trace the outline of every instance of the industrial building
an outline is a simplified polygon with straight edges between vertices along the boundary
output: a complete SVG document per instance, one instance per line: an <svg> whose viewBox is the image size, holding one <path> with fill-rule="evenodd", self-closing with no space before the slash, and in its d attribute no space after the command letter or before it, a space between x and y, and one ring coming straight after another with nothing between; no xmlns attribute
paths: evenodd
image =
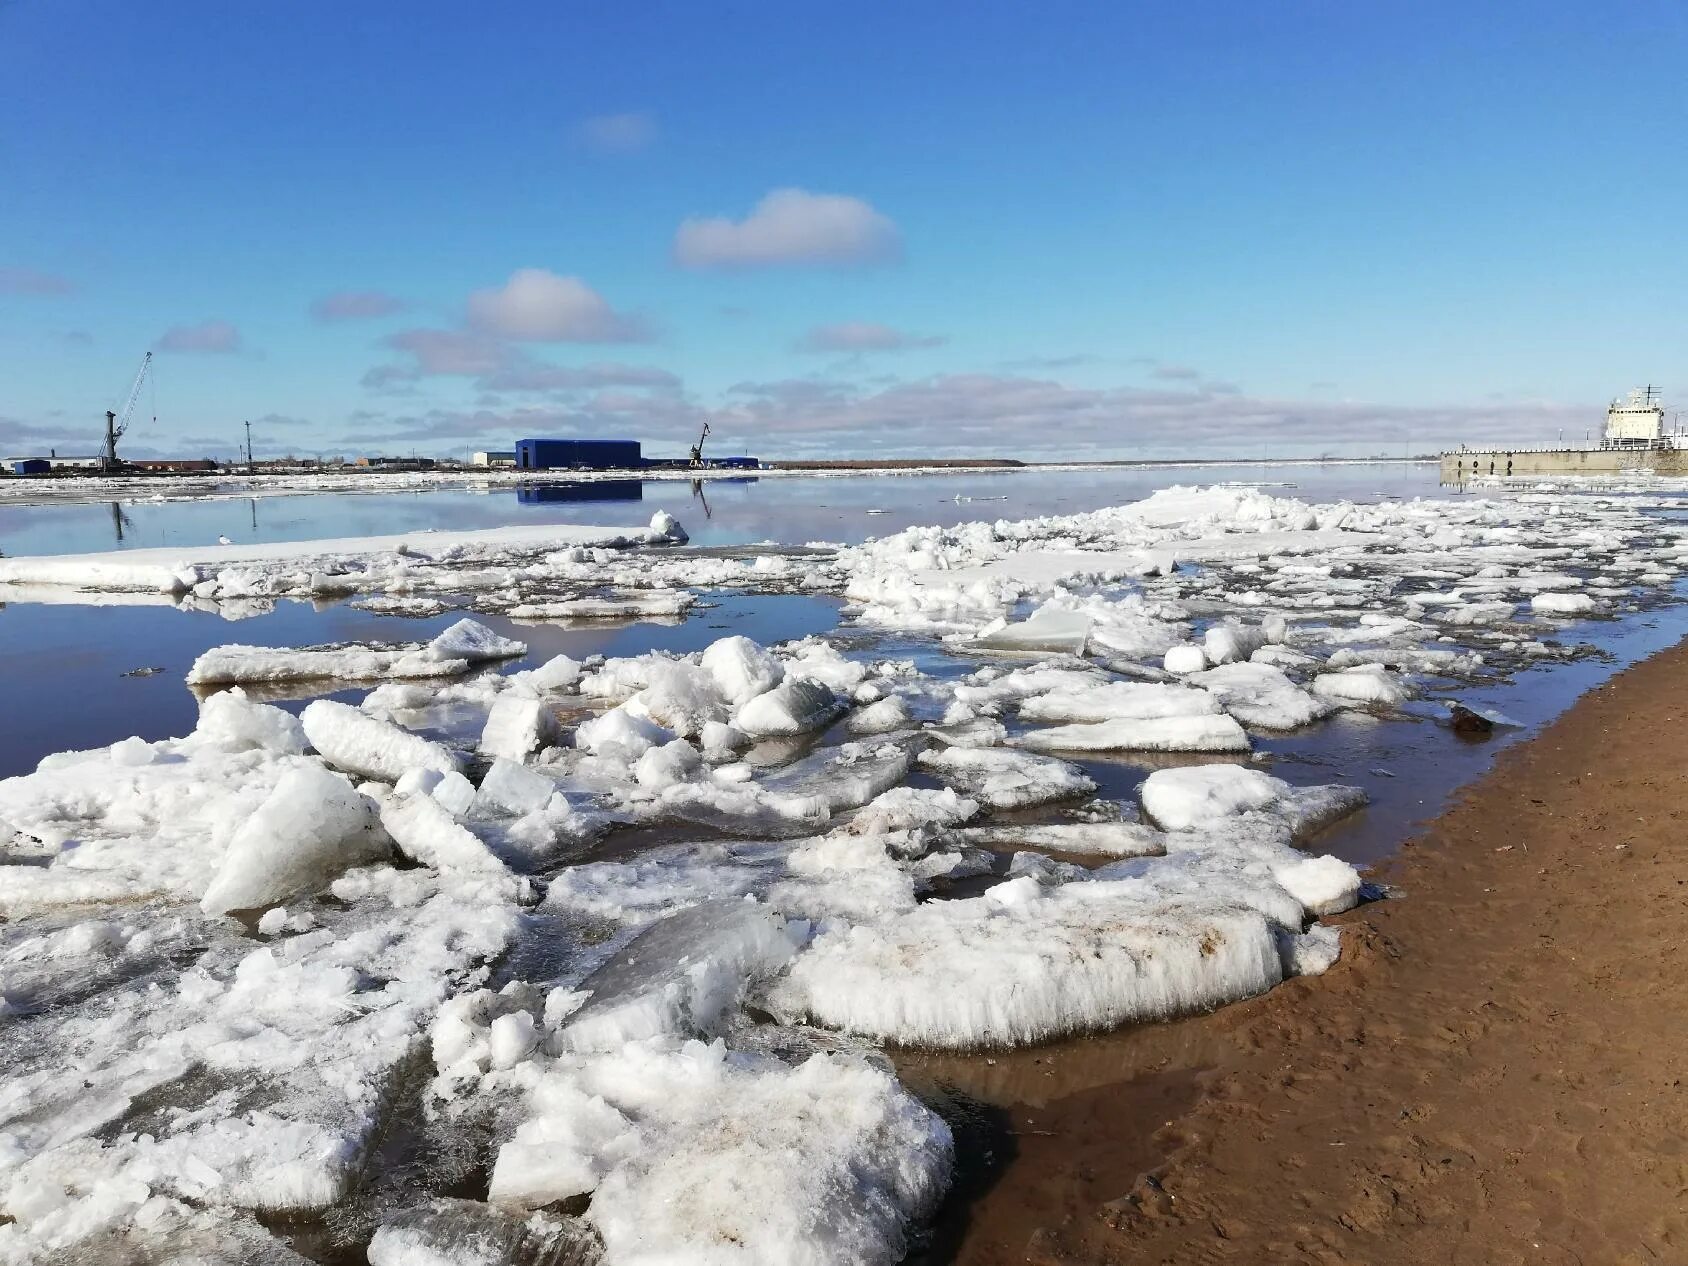
<svg viewBox="0 0 1688 1266"><path fill-rule="evenodd" d="M20 476L44 475L51 471L51 463L46 458L19 458L6 460L5 466L9 474Z"/></svg>
<svg viewBox="0 0 1688 1266"><path fill-rule="evenodd" d="M517 460L515 450L507 451L478 451L472 454L471 464L477 467L497 468L506 467L514 467Z"/></svg>
<svg viewBox="0 0 1688 1266"><path fill-rule="evenodd" d="M518 439L515 450L517 468L527 470L569 469L598 470L640 469L645 465L639 440Z"/></svg>

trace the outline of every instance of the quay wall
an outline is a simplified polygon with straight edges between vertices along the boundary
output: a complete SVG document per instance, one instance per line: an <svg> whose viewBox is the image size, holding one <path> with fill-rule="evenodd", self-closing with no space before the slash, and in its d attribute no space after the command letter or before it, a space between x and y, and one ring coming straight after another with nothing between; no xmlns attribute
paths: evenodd
<svg viewBox="0 0 1688 1266"><path fill-rule="evenodd" d="M1441 483L1461 483L1480 476L1594 476L1630 473L1647 473L1665 475L1688 475L1688 449L1550 449L1544 450L1495 448L1463 450L1443 453L1440 459Z"/></svg>

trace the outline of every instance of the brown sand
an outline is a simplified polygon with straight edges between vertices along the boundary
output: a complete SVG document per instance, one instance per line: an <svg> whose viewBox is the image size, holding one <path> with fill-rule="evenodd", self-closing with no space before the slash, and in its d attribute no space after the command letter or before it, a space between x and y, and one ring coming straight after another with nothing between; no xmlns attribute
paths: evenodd
<svg viewBox="0 0 1688 1266"><path fill-rule="evenodd" d="M908 1071L1013 1107L993 1184L952 1237L958 1263L1447 1263L1688 1263L1688 754L1688 642L1634 667L1585 698L1537 739L1513 749L1381 875L1404 895L1344 915L1344 959L1323 978L1292 981L1262 998L1180 1023L983 1060L913 1060Z"/></svg>

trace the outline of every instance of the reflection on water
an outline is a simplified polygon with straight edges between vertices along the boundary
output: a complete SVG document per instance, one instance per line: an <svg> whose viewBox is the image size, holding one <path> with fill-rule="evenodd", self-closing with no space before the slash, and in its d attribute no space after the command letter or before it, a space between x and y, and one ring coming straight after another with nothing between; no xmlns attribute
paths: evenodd
<svg viewBox="0 0 1688 1266"><path fill-rule="evenodd" d="M540 483L519 485L516 490L516 499L520 505L537 505L582 502L622 502L642 500L644 482L635 478L566 483Z"/></svg>
<svg viewBox="0 0 1688 1266"><path fill-rule="evenodd" d="M525 479L510 497L511 485L454 486L432 491L374 492L179 500L147 499L104 506L97 503L38 505L0 504L0 550L15 556L170 546L199 547L227 538L241 544L478 528L549 522L629 527L645 524L656 508L675 514L698 545L727 546L767 541L855 543L914 525L1075 513L1130 502L1168 485L1226 482L1257 484L1269 492L1316 501L1377 499L1439 494L1434 463L1375 463L1321 466L1213 466L952 472L930 475L866 473L824 477L733 476L654 480ZM593 487L627 490L595 496Z"/></svg>

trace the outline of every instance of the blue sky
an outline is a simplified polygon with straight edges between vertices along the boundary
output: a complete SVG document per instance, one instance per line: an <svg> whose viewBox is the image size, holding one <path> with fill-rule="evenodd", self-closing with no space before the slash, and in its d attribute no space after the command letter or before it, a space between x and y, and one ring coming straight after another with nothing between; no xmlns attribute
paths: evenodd
<svg viewBox="0 0 1688 1266"><path fill-rule="evenodd" d="M422 2L244 4L0 1L0 451L90 450L148 348L158 353L128 449L215 455L229 451L247 417L266 452L468 452L530 434L628 435L679 453L708 418L724 452L1145 457L1390 451L1587 429L1609 396L1650 379L1688 406L1681 297L1688 288L1688 10L1678 3L888 4L451 5Z"/></svg>

